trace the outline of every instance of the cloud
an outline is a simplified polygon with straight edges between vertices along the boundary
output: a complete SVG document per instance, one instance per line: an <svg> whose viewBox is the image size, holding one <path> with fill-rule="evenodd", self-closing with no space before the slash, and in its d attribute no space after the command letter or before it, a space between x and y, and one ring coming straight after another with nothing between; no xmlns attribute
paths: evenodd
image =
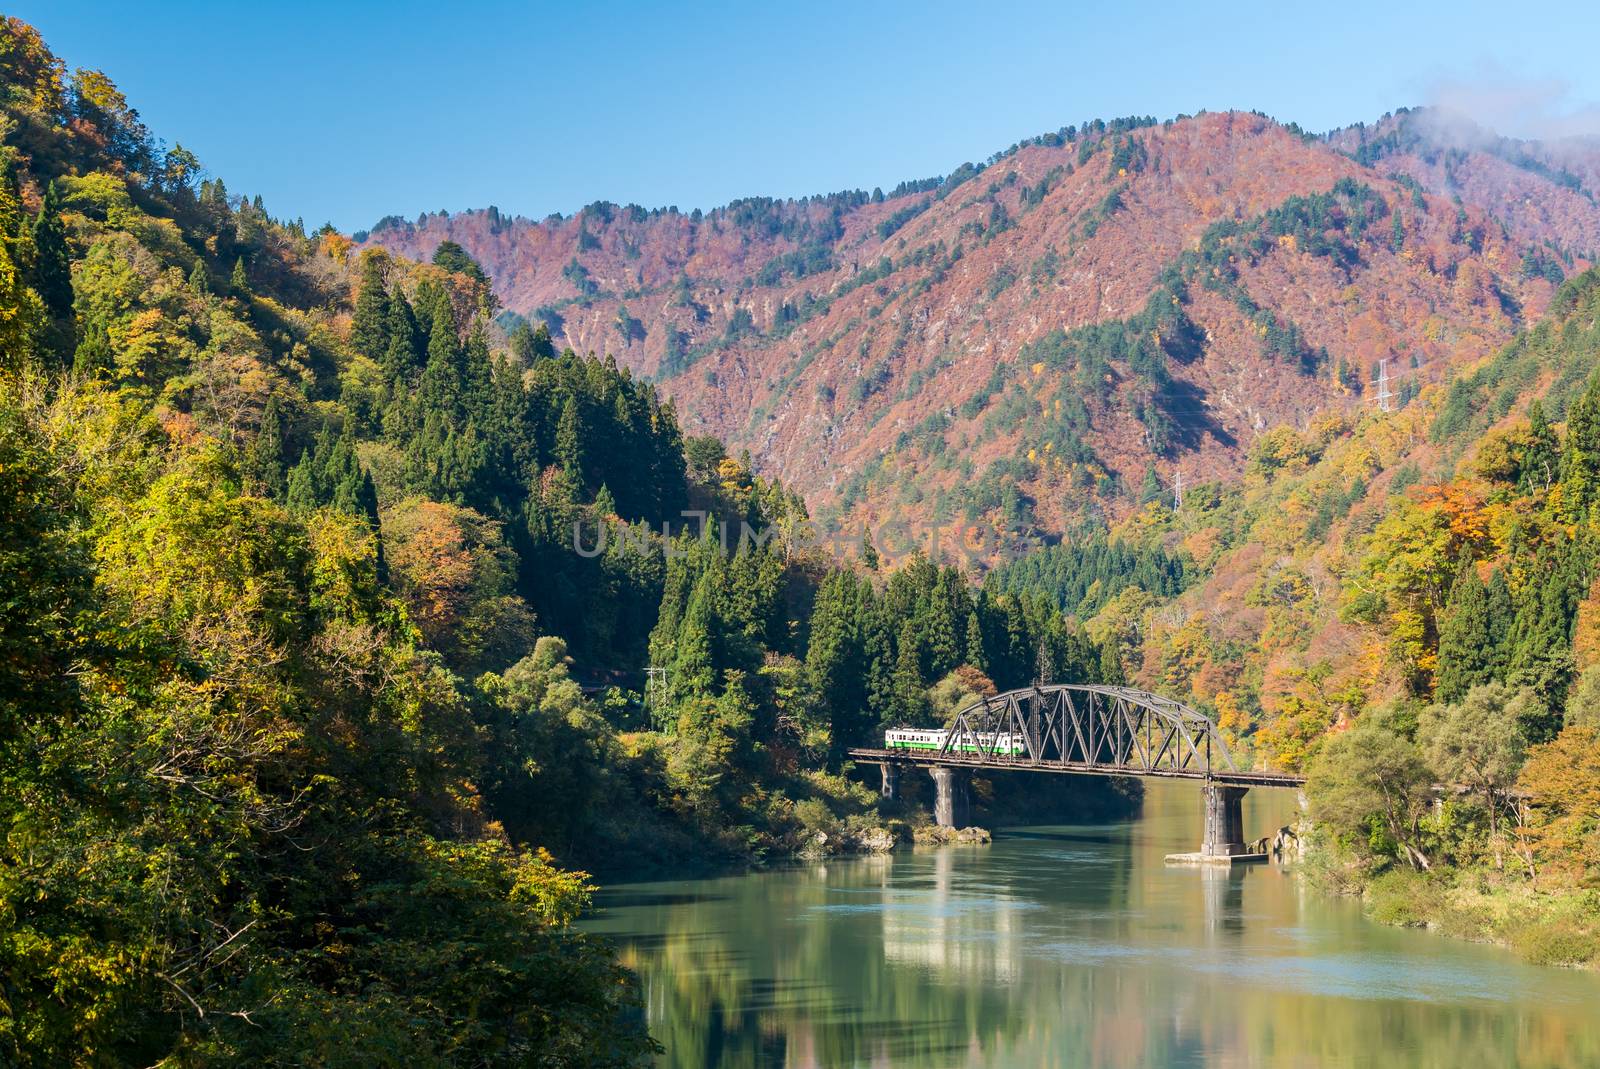
<svg viewBox="0 0 1600 1069"><path fill-rule="evenodd" d="M1532 78L1519 76L1499 66L1485 64L1472 75L1444 77L1433 84L1429 101L1445 115L1468 119L1479 126L1505 136L1544 140L1557 140L1577 138L1600 138L1600 103L1576 99L1571 83L1561 78ZM1450 132L1461 139L1475 139L1470 124L1449 123Z"/></svg>

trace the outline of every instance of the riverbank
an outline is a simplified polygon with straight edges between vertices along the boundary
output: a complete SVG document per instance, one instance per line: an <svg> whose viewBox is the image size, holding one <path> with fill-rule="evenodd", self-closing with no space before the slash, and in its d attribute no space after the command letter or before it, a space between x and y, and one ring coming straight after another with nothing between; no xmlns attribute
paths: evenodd
<svg viewBox="0 0 1600 1069"><path fill-rule="evenodd" d="M1300 868L1302 876L1318 892L1360 898L1365 916L1380 924L1424 929L1442 936L1505 947L1529 964L1600 970L1600 889L1540 888L1517 874L1485 867L1462 869L1442 867L1426 872L1394 867L1376 873L1337 858L1326 844L1312 837Z"/></svg>

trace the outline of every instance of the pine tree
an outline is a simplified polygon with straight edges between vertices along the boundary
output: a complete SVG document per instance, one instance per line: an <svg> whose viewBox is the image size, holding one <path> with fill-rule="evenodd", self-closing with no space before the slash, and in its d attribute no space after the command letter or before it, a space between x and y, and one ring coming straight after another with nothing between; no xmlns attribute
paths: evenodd
<svg viewBox="0 0 1600 1069"><path fill-rule="evenodd" d="M1519 489L1525 492L1533 490L1548 490L1557 478L1560 466L1560 447L1556 434L1547 419L1541 402L1535 399L1529 407L1530 430L1528 447L1522 459L1519 476Z"/></svg>
<svg viewBox="0 0 1600 1069"><path fill-rule="evenodd" d="M1569 410L1560 468L1563 514L1570 523L1585 519L1600 490L1600 379L1594 379Z"/></svg>
<svg viewBox="0 0 1600 1069"><path fill-rule="evenodd" d="M250 287L243 257L239 256L236 260L231 276L230 287L233 294L243 300L249 301L253 295Z"/></svg>
<svg viewBox="0 0 1600 1069"><path fill-rule="evenodd" d="M1163 495L1164 489L1158 474L1153 466L1148 466L1142 480L1139 500L1141 505L1159 500Z"/></svg>
<svg viewBox="0 0 1600 1069"><path fill-rule="evenodd" d="M604 518L618 515L616 502L608 486L603 482L595 497L594 506L596 514Z"/></svg>
<svg viewBox="0 0 1600 1069"><path fill-rule="evenodd" d="M682 622L678 629L670 680L671 688L679 704L695 698L713 696L716 677L715 641L714 636L715 618L712 610L713 586L709 572L702 575L691 593Z"/></svg>
<svg viewBox="0 0 1600 1069"><path fill-rule="evenodd" d="M955 609L962 593L958 573L953 569L941 569L921 615L921 641L926 658L927 678L938 680L963 662L963 655Z"/></svg>
<svg viewBox="0 0 1600 1069"><path fill-rule="evenodd" d="M891 625L882 602L869 583L862 583L860 590L860 599L857 615L857 628L861 638L861 659L864 666L863 685L866 696L864 718L871 720L874 713L879 722L888 723L892 715L895 659Z"/></svg>
<svg viewBox="0 0 1600 1069"><path fill-rule="evenodd" d="M988 658L984 647L982 627L976 610L968 614L966 625L966 663L986 673L988 669Z"/></svg>
<svg viewBox="0 0 1600 1069"><path fill-rule="evenodd" d="M410 303L402 293L396 292L387 303L386 347L381 360L386 382L393 388L413 383L419 370L424 366L425 359L418 325Z"/></svg>
<svg viewBox="0 0 1600 1069"><path fill-rule="evenodd" d="M303 451L300 459L288 476L285 497L285 505L292 512L298 515L306 515L318 507L319 496L316 484L315 467L312 453L309 449Z"/></svg>
<svg viewBox="0 0 1600 1069"><path fill-rule="evenodd" d="M542 322L533 332L531 354L534 359L553 359L556 354L550 330L547 324Z"/></svg>
<svg viewBox="0 0 1600 1069"><path fill-rule="evenodd" d="M1435 699L1447 703L1459 701L1473 686L1494 681L1498 647L1503 638L1491 632L1489 593L1470 558L1464 558L1449 594L1439 624L1439 644Z"/></svg>
<svg viewBox="0 0 1600 1069"><path fill-rule="evenodd" d="M389 332L392 316L381 256L369 253L362 260L362 277L351 322L350 343L357 352L376 362L386 363L389 353Z"/></svg>
<svg viewBox="0 0 1600 1069"><path fill-rule="evenodd" d="M31 231L34 254L32 286L42 301L47 319L44 346L64 364L75 347L73 313L73 290L70 266L70 257L64 228L60 216L60 199L56 183L52 180L46 188L41 209L33 221Z"/></svg>
<svg viewBox="0 0 1600 1069"><path fill-rule="evenodd" d="M268 496L281 499L287 488L287 472L285 467L286 423L276 394L270 396L263 412L257 437L251 444L247 456L247 471Z"/></svg>
<svg viewBox="0 0 1600 1069"><path fill-rule="evenodd" d="M806 669L812 686L826 710L831 726L831 763L837 764L850 740L862 737L871 723L864 684L859 622L860 612L860 592L853 574L840 570L829 575L818 591L810 622L810 635L806 659Z"/></svg>
<svg viewBox="0 0 1600 1069"><path fill-rule="evenodd" d="M554 451L556 461L577 480L581 491L585 468L585 456L583 426L576 397L569 393L563 406L556 430Z"/></svg>
<svg viewBox="0 0 1600 1069"><path fill-rule="evenodd" d="M1100 647L1098 675L1100 685L1121 686L1126 684L1126 679L1120 656L1118 636L1114 633L1108 635Z"/></svg>
<svg viewBox="0 0 1600 1069"><path fill-rule="evenodd" d="M1508 665L1508 681L1515 686L1532 688L1540 698L1542 716L1523 723L1530 742L1544 743L1560 729L1562 708L1575 671L1571 646L1573 616L1577 598L1573 594L1576 551L1569 545L1563 552L1541 552L1535 562L1535 572L1547 577L1523 591L1523 601L1517 610Z"/></svg>
<svg viewBox="0 0 1600 1069"><path fill-rule="evenodd" d="M188 287L195 296L203 298L209 296L211 292L211 285L210 274L201 258L197 258L188 278Z"/></svg>
<svg viewBox="0 0 1600 1069"><path fill-rule="evenodd" d="M931 716L931 708L921 670L921 657L916 629L913 622L907 618L900 631L892 684L892 696L889 721L896 724L918 726L926 724Z"/></svg>

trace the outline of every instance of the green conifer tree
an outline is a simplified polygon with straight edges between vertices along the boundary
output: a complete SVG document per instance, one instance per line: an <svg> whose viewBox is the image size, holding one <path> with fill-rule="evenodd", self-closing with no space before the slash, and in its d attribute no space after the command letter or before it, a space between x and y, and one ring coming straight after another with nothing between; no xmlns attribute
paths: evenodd
<svg viewBox="0 0 1600 1069"><path fill-rule="evenodd" d="M576 396L569 394L562 408L557 425L555 439L555 459L567 472L577 480L581 493L586 462L585 443L582 420Z"/></svg>
<svg viewBox="0 0 1600 1069"><path fill-rule="evenodd" d="M195 296L203 298L209 296L211 292L211 283L210 274L202 259L197 258L188 277L188 287Z"/></svg>
<svg viewBox="0 0 1600 1069"><path fill-rule="evenodd" d="M1109 634L1099 648L1098 681L1102 685L1121 686L1127 683L1121 660L1119 648L1119 640L1116 634Z"/></svg>
<svg viewBox="0 0 1600 1069"><path fill-rule="evenodd" d="M1536 399L1529 407L1530 428L1529 443L1521 462L1519 477L1519 489L1525 492L1536 490L1548 490L1558 478L1560 467L1560 444L1554 431L1546 417L1542 403Z"/></svg>
<svg viewBox="0 0 1600 1069"><path fill-rule="evenodd" d="M390 302L383 270L383 256L368 253L362 260L362 277L355 304L350 333L350 345L359 353L380 364L385 363L389 354L389 333L391 318Z"/></svg>
<svg viewBox="0 0 1600 1069"><path fill-rule="evenodd" d="M709 572L703 573L690 595L681 624L678 629L671 671L670 686L678 704L698 698L713 696L716 677L715 620L712 604L715 597L714 584Z"/></svg>
<svg viewBox="0 0 1600 1069"><path fill-rule="evenodd" d="M69 249L60 215L60 198L56 183L52 181L47 185L40 210L32 222L31 231L34 255L32 285L43 303L46 322L43 346L63 365L75 348L73 294Z"/></svg>
<svg viewBox="0 0 1600 1069"><path fill-rule="evenodd" d="M981 623L976 610L968 614L966 625L965 647L966 651L966 663L984 672L988 672L988 660L984 645Z"/></svg>
<svg viewBox="0 0 1600 1069"><path fill-rule="evenodd" d="M1592 381L1569 410L1560 468L1562 514L1570 522L1578 522L1586 518L1600 488L1600 378Z"/></svg>
<svg viewBox="0 0 1600 1069"><path fill-rule="evenodd" d="M926 726L931 715L931 707L921 669L921 655L916 629L912 620L907 619L900 630L892 682L892 695L888 723L914 726Z"/></svg>
<svg viewBox="0 0 1600 1069"><path fill-rule="evenodd" d="M277 395L270 396L263 412L257 436L250 446L247 455L247 471L268 497L281 498L287 489L287 472L285 463L286 423Z"/></svg>
<svg viewBox="0 0 1600 1069"><path fill-rule="evenodd" d="M1435 698L1442 702L1458 702L1473 686L1494 681L1499 637L1491 632L1489 592L1479 577L1476 567L1469 558L1464 557L1439 621L1439 646Z"/></svg>

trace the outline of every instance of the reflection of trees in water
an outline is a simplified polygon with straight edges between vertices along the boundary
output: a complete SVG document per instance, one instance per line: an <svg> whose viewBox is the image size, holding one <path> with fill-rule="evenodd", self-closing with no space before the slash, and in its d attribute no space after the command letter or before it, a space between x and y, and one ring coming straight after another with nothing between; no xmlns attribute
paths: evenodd
<svg viewBox="0 0 1600 1069"><path fill-rule="evenodd" d="M620 920L643 936L623 940L626 961L641 972L652 1032L667 1049L667 1066L1080 1066L1133 1067L1196 1064L1371 1064L1373 1060L1421 1069L1481 1069L1522 1065L1600 1065L1600 1038L1581 999L1518 1008L1458 996L1438 1002L1396 996L1397 986L1363 987L1367 976L1396 985L1407 969L1450 970L1450 944L1417 943L1425 937L1370 927L1347 909L1302 920L1295 883L1273 869L1165 870L1158 862L1163 840L1131 838L1120 829L1039 829L981 848L954 848L675 885L654 898L634 896ZM1571 977L1574 992L1600 993L1592 978ZM1483 959L1470 967L1488 977Z"/></svg>

